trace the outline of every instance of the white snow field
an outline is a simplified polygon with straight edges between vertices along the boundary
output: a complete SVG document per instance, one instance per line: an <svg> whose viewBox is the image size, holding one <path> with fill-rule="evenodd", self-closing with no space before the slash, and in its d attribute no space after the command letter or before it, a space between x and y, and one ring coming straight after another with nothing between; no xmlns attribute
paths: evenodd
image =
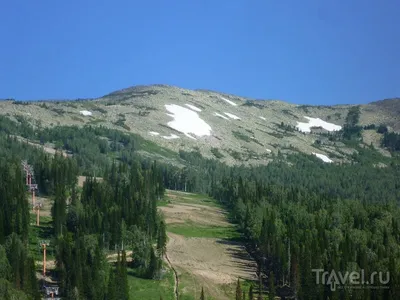
<svg viewBox="0 0 400 300"><path fill-rule="evenodd" d="M273 152L269 149L267 149L265 150L269 153Z"/></svg>
<svg viewBox="0 0 400 300"><path fill-rule="evenodd" d="M92 112L85 110L80 111L81 114L85 116L91 116L92 114Z"/></svg>
<svg viewBox="0 0 400 300"><path fill-rule="evenodd" d="M230 119L221 114L217 113L215 113L215 117L216 116L220 117L226 120L228 120Z"/></svg>
<svg viewBox="0 0 400 300"><path fill-rule="evenodd" d="M224 114L231 118L236 120L240 120L240 117L237 116L233 114L224 112Z"/></svg>
<svg viewBox="0 0 400 300"><path fill-rule="evenodd" d="M189 104L185 104L186 106L195 111L199 112L203 111L202 110L193 105Z"/></svg>
<svg viewBox="0 0 400 300"><path fill-rule="evenodd" d="M175 119L167 123L169 127L170 127L178 131L183 133L190 138L195 139L191 134L198 136L210 136L212 129L210 125L209 125L203 120L199 117L198 113L187 108L175 104L165 105L167 111L171 113L167 115Z"/></svg>
<svg viewBox="0 0 400 300"><path fill-rule="evenodd" d="M154 136L158 136L160 134L157 132L150 131L149 134Z"/></svg>
<svg viewBox="0 0 400 300"><path fill-rule="evenodd" d="M173 139L177 139L180 137L174 134L170 134L170 136L162 136L163 138L169 140Z"/></svg>
<svg viewBox="0 0 400 300"><path fill-rule="evenodd" d="M233 106L237 106L237 104L233 102L232 101L227 99L223 97L220 97L220 98Z"/></svg>
<svg viewBox="0 0 400 300"><path fill-rule="evenodd" d="M304 132L311 132L311 127L321 127L329 131L336 131L341 130L341 126L326 122L319 118L313 118L305 116L304 117L304 118L309 119L308 123L300 122L296 122L298 123L296 127L301 131Z"/></svg>
<svg viewBox="0 0 400 300"><path fill-rule="evenodd" d="M325 155L317 153L312 152L312 154L316 156L325 162L330 163L331 163L334 161L332 160Z"/></svg>
<svg viewBox="0 0 400 300"><path fill-rule="evenodd" d="M266 118L261 116L259 118L263 120L266 120Z"/></svg>

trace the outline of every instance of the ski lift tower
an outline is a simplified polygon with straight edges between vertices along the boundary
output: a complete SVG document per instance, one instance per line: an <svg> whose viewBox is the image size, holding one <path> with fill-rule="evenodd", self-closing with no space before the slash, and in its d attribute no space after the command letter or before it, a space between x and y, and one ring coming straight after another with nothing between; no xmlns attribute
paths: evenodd
<svg viewBox="0 0 400 300"><path fill-rule="evenodd" d="M42 202L37 202L39 203L34 204L33 209L35 210L36 214L36 225L39 226L40 226L40 210L43 206Z"/></svg>
<svg viewBox="0 0 400 300"><path fill-rule="evenodd" d="M34 211L35 209L35 193L38 189L38 186L39 185L31 183L34 181L34 171L32 166L28 164L26 160L23 160L21 163L23 168L26 173L26 184L28 188L28 189L32 194L32 207Z"/></svg>
<svg viewBox="0 0 400 300"><path fill-rule="evenodd" d="M47 277L46 276L46 249L47 251L46 247L49 246L49 241L47 240L43 240L39 242L40 249L41 248L43 248L43 278Z"/></svg>
<svg viewBox="0 0 400 300"><path fill-rule="evenodd" d="M28 186L30 184L31 178L31 169L29 165L26 160L23 160L21 163L24 170L26 174L26 185Z"/></svg>
<svg viewBox="0 0 400 300"><path fill-rule="evenodd" d="M35 194L38 189L38 185L36 184L30 184L29 187L29 189L32 194L32 204L33 210L35 210L36 204L35 198Z"/></svg>

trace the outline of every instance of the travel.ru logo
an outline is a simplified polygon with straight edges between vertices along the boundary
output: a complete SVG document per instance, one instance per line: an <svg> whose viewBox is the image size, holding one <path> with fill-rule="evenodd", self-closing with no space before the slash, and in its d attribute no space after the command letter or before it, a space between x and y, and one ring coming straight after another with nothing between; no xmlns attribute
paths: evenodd
<svg viewBox="0 0 400 300"><path fill-rule="evenodd" d="M337 287L341 288L345 287L358 288L388 288L387 284L388 284L390 280L390 276L389 272L372 272L369 278L365 278L365 273L363 269L359 272L348 272L348 271L344 273L333 270L331 272L325 271L322 269L312 269L312 272L316 272L316 284L330 285L331 291L335 291Z"/></svg>

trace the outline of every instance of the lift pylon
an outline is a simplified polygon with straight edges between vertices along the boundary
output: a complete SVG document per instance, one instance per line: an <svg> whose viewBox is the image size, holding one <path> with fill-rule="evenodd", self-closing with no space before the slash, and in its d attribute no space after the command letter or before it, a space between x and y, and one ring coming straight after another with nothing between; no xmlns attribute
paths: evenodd
<svg viewBox="0 0 400 300"><path fill-rule="evenodd" d="M43 206L44 205L40 202L39 202L35 204L33 208L36 214L36 225L39 226L40 226L40 210Z"/></svg>
<svg viewBox="0 0 400 300"><path fill-rule="evenodd" d="M41 240L39 244L40 246L43 250L43 276L45 279L46 275L46 252L47 248L45 247L49 246L49 241L47 241L43 240L42 242Z"/></svg>

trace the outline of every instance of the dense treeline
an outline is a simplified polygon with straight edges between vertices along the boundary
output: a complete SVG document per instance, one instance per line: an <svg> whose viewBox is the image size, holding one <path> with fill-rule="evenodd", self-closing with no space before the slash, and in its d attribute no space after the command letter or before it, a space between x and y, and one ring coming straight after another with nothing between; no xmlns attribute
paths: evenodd
<svg viewBox="0 0 400 300"><path fill-rule="evenodd" d="M386 147L387 148L391 151L400 151L400 134L393 132L387 133L389 132L385 132L382 141L382 146Z"/></svg>
<svg viewBox="0 0 400 300"><path fill-rule="evenodd" d="M0 253L0 299L40 299L38 291L38 286L35 275L35 268L34 261L27 248L29 220L29 206L25 191L24 180L21 170L20 161L8 161L0 157Z"/></svg>
<svg viewBox="0 0 400 300"><path fill-rule="evenodd" d="M0 274L1 285L0 298L15 296L19 299L37 299L39 295L39 284L36 279L34 261L30 255L27 243L29 229L29 202L26 196L25 180L20 161L25 158L34 168L35 176L33 181L39 185L39 193L48 196L55 201L52 208L53 226L53 237L50 242L55 249L56 270L50 274L59 284L62 295L69 299L128 299L127 266L136 269L135 273L146 278L155 278L163 276L161 259L165 252L166 239L165 224L161 216L157 212L156 201L162 198L164 193L163 176L163 166L135 155L135 138L105 129L84 128L81 133L77 128L70 129L34 130L23 121L19 126L13 127L6 121L0 132L0 153L4 159L0 162L0 178L4 184L0 185L2 211L0 211L0 245L0 261L3 262ZM82 189L77 188L77 176L90 169L89 173L93 174L93 167L99 160L93 159L86 164L85 158L95 156L102 148L96 146L92 153L88 150L92 145L86 141L102 140L99 135L112 134L113 141L107 143L103 163L96 167L105 180L97 181L93 177L88 177ZM48 154L28 143L19 141L13 134L31 138L38 135L39 131L42 135L42 141L63 142L62 148L77 152L71 157L64 157L59 151L54 155ZM115 264L108 261L117 253L118 257ZM110 152L118 154L114 159Z"/></svg>
<svg viewBox="0 0 400 300"><path fill-rule="evenodd" d="M128 265L126 251L133 250L133 262L130 266L137 268L140 275L147 278L154 278L161 269L161 252L154 249L153 242L163 248L166 244L160 240L165 237L165 227L161 226L163 220L157 213L156 201L163 196L164 190L161 171L155 162L149 166L144 166L137 162L133 162L129 168L127 164L120 164L114 163L107 172L107 176L100 182L88 177L79 196L73 189L71 193L71 204L66 208L66 183L58 184L54 205L53 217L55 233L57 237L57 273L64 293L68 299L110 299L127 299L127 292L119 296L121 280L126 281L126 269ZM106 254L109 250L122 251L121 258L118 258L116 269L110 268L106 262ZM59 159L64 160L60 155Z"/></svg>
<svg viewBox="0 0 400 300"><path fill-rule="evenodd" d="M277 156L270 165L250 168L244 167L227 167L213 160L203 159L199 153L191 153L181 152L181 157L189 162L192 168L182 170L175 181L168 182L169 187L207 193L220 201L230 210L232 218L236 221L245 238L249 241L250 247L267 277L272 271L278 295L281 287L287 285L291 287L292 293L303 299L397 299L400 294L400 211L399 207L400 191L400 163L395 160L385 168L375 168L373 158L383 159L378 153L372 154L373 150L365 149L363 153L355 156L357 163L345 165L324 164L314 157L305 155L289 155L284 158ZM364 268L366 279L373 272L390 272L390 281L386 289L371 289L331 291L329 286L316 285L316 275L311 269L323 269L327 271L358 271Z"/></svg>

